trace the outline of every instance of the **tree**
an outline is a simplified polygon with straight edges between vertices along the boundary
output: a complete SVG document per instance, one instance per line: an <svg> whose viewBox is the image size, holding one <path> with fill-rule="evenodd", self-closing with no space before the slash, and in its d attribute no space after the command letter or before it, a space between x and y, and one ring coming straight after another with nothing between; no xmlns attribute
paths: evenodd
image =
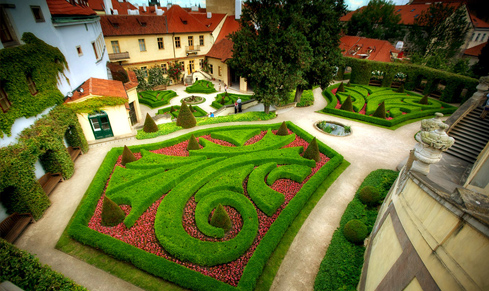
<svg viewBox="0 0 489 291"><path fill-rule="evenodd" d="M481 53L478 57L479 61L472 67L473 73L479 77L488 75L489 73L489 47L487 44L482 48Z"/></svg>
<svg viewBox="0 0 489 291"><path fill-rule="evenodd" d="M302 4L300 0L283 1L277 0L250 0L245 3L240 20L240 30L230 35L234 44L233 49L233 57L228 64L254 88L255 98L264 105L265 113L269 112L270 105L275 104L288 99L288 93L304 82L303 78L312 61L312 51L299 25L304 17Z"/></svg>
<svg viewBox="0 0 489 291"><path fill-rule="evenodd" d="M299 83L296 89L295 102L299 102L303 91L317 85L324 89L328 86L333 79L336 72L336 68L340 66L342 58L339 46L341 34L341 29L339 19L345 12L345 7L342 0L315 0L311 1L302 1L302 15L307 15L307 17L299 17L302 23L299 27L302 33L306 38L308 43L312 50L312 61L311 66L304 70L303 82Z"/></svg>
<svg viewBox="0 0 489 291"><path fill-rule="evenodd" d="M135 74L137 78L138 84L137 90L140 91L146 91L150 89L151 88L147 81L146 82L147 72L140 69L134 68L132 68L132 70Z"/></svg>
<svg viewBox="0 0 489 291"><path fill-rule="evenodd" d="M162 66L154 66L148 70L148 86L152 88L159 85L168 85L170 80L164 76L164 72L163 68L160 67Z"/></svg>
<svg viewBox="0 0 489 291"><path fill-rule="evenodd" d="M371 0L366 7L365 7L353 14L347 25L347 34L356 36L356 35L369 38L388 40L393 40L401 36L401 31L400 26L401 16L395 12L395 5L392 1L378 0Z"/></svg>
<svg viewBox="0 0 489 291"><path fill-rule="evenodd" d="M191 128L196 126L196 121L195 117L190 110L186 103L187 102L182 102L179 113L177 117L176 125L185 128Z"/></svg>
<svg viewBox="0 0 489 291"><path fill-rule="evenodd" d="M420 55L418 63L436 68L447 69L447 60L456 56L465 40L467 34L469 30L469 23L467 22L465 8L463 5L457 9L447 4L437 3L432 3L428 9L424 11L417 17L413 26L411 27L407 37L409 52Z"/></svg>

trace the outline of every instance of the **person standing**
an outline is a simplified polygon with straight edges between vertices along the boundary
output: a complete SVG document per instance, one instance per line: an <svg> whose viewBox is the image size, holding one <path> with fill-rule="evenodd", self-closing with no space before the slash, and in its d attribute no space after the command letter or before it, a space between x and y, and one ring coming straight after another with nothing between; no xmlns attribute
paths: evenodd
<svg viewBox="0 0 489 291"><path fill-rule="evenodd" d="M480 116L480 119L484 120L487 115L489 112L489 92L486 96L487 99L486 100L485 104L483 106L483 110Z"/></svg>
<svg viewBox="0 0 489 291"><path fill-rule="evenodd" d="M235 114L238 112L238 104L236 101L234 104Z"/></svg>
<svg viewBox="0 0 489 291"><path fill-rule="evenodd" d="M242 112L242 101L240 97L237 99L238 107L238 112Z"/></svg>
<svg viewBox="0 0 489 291"><path fill-rule="evenodd" d="M226 94L227 92L228 87L226 83L224 87Z"/></svg>

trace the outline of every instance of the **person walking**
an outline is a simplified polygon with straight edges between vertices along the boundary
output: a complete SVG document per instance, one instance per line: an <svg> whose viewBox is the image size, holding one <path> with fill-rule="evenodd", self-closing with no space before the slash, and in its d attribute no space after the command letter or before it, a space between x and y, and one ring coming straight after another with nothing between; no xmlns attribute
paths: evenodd
<svg viewBox="0 0 489 291"><path fill-rule="evenodd" d="M489 92L486 96L487 99L486 100L485 104L483 106L483 110L480 116L480 119L484 120L487 115L489 112Z"/></svg>
<svg viewBox="0 0 489 291"><path fill-rule="evenodd" d="M242 101L240 97L237 99L238 108L238 112L242 112Z"/></svg>

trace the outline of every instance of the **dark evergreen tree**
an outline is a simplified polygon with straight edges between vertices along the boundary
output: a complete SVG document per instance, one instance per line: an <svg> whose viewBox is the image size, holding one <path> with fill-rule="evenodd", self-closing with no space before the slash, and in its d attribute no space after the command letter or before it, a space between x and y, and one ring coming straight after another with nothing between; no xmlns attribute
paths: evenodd
<svg viewBox="0 0 489 291"><path fill-rule="evenodd" d="M486 45L482 48L481 53L478 57L478 63L475 64L472 68L474 74L479 77L485 76L489 75L489 44L488 46L486 41Z"/></svg>
<svg viewBox="0 0 489 291"><path fill-rule="evenodd" d="M321 161L320 153L319 150L316 138L313 138L313 139L309 144L306 150L304 151L303 156L305 158L314 160L317 162Z"/></svg>
<svg viewBox="0 0 489 291"><path fill-rule="evenodd" d="M277 132L276 135L285 136L289 134L288 131L287 126L285 122L283 122Z"/></svg>
<svg viewBox="0 0 489 291"><path fill-rule="evenodd" d="M102 220L102 224L106 226L114 226L120 223L124 220L125 216L125 214L123 210L114 202L106 196L104 196L101 216Z"/></svg>
<svg viewBox="0 0 489 291"><path fill-rule="evenodd" d="M192 134L190 138L188 143L187 150L199 150L200 148L200 146L194 135Z"/></svg>
<svg viewBox="0 0 489 291"><path fill-rule="evenodd" d="M385 119L386 117L385 102L383 101L377 108L373 115L375 117L377 117Z"/></svg>

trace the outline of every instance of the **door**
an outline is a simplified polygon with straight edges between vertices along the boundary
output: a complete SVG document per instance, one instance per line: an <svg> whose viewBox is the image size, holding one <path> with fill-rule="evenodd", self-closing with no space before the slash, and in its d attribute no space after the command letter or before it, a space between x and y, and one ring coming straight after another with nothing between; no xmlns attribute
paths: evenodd
<svg viewBox="0 0 489 291"><path fill-rule="evenodd" d="M189 74L192 74L194 71L194 60L190 60L189 63Z"/></svg>
<svg viewBox="0 0 489 291"><path fill-rule="evenodd" d="M89 119L93 133L94 133L95 139L100 139L109 137L113 137L113 134L108 116L104 111L101 111L94 114L89 115Z"/></svg>
<svg viewBox="0 0 489 291"><path fill-rule="evenodd" d="M134 105L134 102L130 102L132 103L129 103L130 110L129 112L131 123L131 125L133 125L137 123L137 117Z"/></svg>

